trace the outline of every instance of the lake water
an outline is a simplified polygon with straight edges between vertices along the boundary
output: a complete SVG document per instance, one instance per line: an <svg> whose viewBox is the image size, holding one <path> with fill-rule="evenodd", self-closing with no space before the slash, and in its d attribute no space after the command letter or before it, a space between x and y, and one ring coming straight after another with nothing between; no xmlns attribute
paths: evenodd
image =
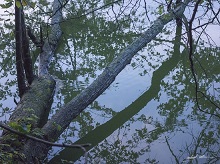
<svg viewBox="0 0 220 164"><path fill-rule="evenodd" d="M195 85L190 68L190 64L188 60L186 41L183 34L181 42L175 41L175 36L178 36L173 22L168 26L172 32L160 35L145 48L134 57L132 61L117 77L112 85L100 96L93 103L87 107L81 115L71 123L69 127L61 136L58 143L90 143L93 145L88 148L88 155L85 159L84 153L78 149L63 149L53 148L48 155L49 163L75 163L77 164L84 163L87 158L88 163L124 163L157 163L161 164L174 163L216 163L220 162L219 136L220 132L219 118L209 113L219 114L220 83L220 71L219 67L220 55L220 35L216 31L220 30L219 26L212 26L205 31L212 37L215 42L214 46L209 46L208 42L200 42L197 46L197 50L195 62L200 91L199 98L200 110L195 102ZM71 22L63 25L64 36L57 54L52 63L51 74L53 74L57 80L60 89L56 92L51 115L61 106L69 101L95 80L97 77L112 60L114 55L118 53L139 34L133 33L126 35L122 32L111 33L103 27L99 29L92 27L81 20L78 22ZM6 107L13 109L16 105L11 103L16 95L16 87L15 83L8 84L7 80L11 81L15 80L14 74L4 76L4 71L1 71L1 77L2 93L7 95L1 99L2 108ZM1 116L1 120L7 120L9 114ZM209 98L217 104L210 103ZM74 24L75 29L72 29L72 24ZM206 93L206 97L201 93ZM208 41L203 35L205 41ZM10 90L6 86L10 86Z"/></svg>
<svg viewBox="0 0 220 164"><path fill-rule="evenodd" d="M150 52L147 48L134 57L132 61L117 77L114 83L91 105L71 124L69 129L64 133L65 139L61 139L59 142L89 143L93 144L89 149L87 160L90 163L192 163L219 163L219 118L203 112L198 109L195 103L195 85L193 81L189 65L187 53L183 46L179 46L178 52L172 48L176 44L174 41L174 45L167 43L163 43L153 48L154 52ZM219 61L220 54L219 49L199 48L200 53L199 60L208 75L206 79L199 78L205 75L198 66L198 76L201 83L201 88L207 87L206 91L218 102L219 92L219 83L217 78L212 79L211 77L219 77L219 65L214 61ZM67 160L68 162L81 163L85 162L85 158L81 150L77 150L65 149L61 151L55 148L51 153L57 156L51 159L50 163L59 163L59 160ZM89 85L94 79L90 73L85 73L84 76L77 77L77 81L68 88L76 91ZM201 109L209 112L212 110L218 110L200 95ZM96 70L95 76L101 73L101 70ZM103 60L101 56L96 57L97 61ZM205 55L210 52L210 59ZM208 58L210 63L206 63ZM90 69L94 69L92 65Z"/></svg>

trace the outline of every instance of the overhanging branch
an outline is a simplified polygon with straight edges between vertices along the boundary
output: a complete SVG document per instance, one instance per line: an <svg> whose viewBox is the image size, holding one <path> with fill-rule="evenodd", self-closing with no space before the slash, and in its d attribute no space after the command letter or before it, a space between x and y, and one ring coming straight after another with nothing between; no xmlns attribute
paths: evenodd
<svg viewBox="0 0 220 164"><path fill-rule="evenodd" d="M43 128L43 131L47 134L49 139L56 140L63 131L68 126L71 121L75 118L92 102L107 89L114 80L117 75L124 69L126 65L130 63L132 57L148 43L153 39L161 32L164 26L174 18L181 17L184 11L186 6L191 0L187 0L173 11L169 13L163 15L158 18L148 30L131 44L120 54L112 62L95 81L80 94L60 109ZM63 127L59 132L56 127L53 126L54 124Z"/></svg>
<svg viewBox="0 0 220 164"><path fill-rule="evenodd" d="M49 142L40 138L27 134L22 133L13 129L10 127L6 125L0 121L0 127L17 135L24 137L28 139L34 140L34 141L46 144L50 146L60 147L67 148L79 148L86 152L85 146L86 147L90 146L90 144L71 144L73 145L67 144L60 144Z"/></svg>

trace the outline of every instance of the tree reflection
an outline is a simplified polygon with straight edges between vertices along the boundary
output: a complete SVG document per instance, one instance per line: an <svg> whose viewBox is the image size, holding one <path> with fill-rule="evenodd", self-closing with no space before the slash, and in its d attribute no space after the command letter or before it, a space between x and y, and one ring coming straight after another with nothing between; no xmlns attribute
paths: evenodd
<svg viewBox="0 0 220 164"><path fill-rule="evenodd" d="M126 127L129 129L123 130L127 135L129 131L131 124L135 122L132 117L145 107L147 103L157 96L157 95L160 90L161 80L175 67L179 60L179 53L175 53L175 54L161 65L153 74L151 85L149 89L135 101L123 110L119 112L110 120L104 124L97 127L97 128L90 132L75 143L90 143L94 146L98 144L106 138L116 130L121 127ZM132 138L125 143L123 143L123 151L127 151L127 144L129 151L134 151L132 150L138 147L139 141L149 143L147 142L152 142L158 139L158 137L168 129L163 128L157 120L153 126L156 129L149 133L147 139L143 139L148 133L146 127L144 131L135 128L136 133L132 134ZM70 161L74 161L78 159L82 154L73 150L66 149L60 153L62 158ZM142 151L138 150L140 154L136 155L136 160L138 160L139 156L142 155L141 152L145 152L147 146L145 146ZM59 156L55 156L50 162L51 163L57 162L59 160ZM107 145L111 146L112 145L111 141L106 140L106 142L110 142L109 144L105 144L102 146ZM153 162L156 160L148 158L148 160ZM115 148L116 145L120 145L120 142L113 146ZM127 156L123 156L120 158L128 158ZM132 153L127 155L133 155L135 151ZM73 152L74 156L70 156ZM113 160L111 156L108 158ZM130 123L126 124L127 120ZM132 144L135 147L131 148ZM114 143L119 140L117 139L113 144ZM107 147L111 150L112 148ZM134 160L133 157L130 159ZM177 42L178 46L180 44ZM88 148L91 149L92 147ZM122 135L124 134L119 134Z"/></svg>
<svg viewBox="0 0 220 164"><path fill-rule="evenodd" d="M177 163L188 162L196 162L188 159L193 158L198 154L196 160L208 157L205 161L210 162L217 161L219 153L218 144L219 133L215 129L220 127L213 126L214 115L210 121L210 115L201 111L196 110L196 106L193 102L195 96L194 87L187 57L187 49L181 41L181 26L176 29L175 41L171 42L165 40L159 39L148 46L148 50L152 53L149 64L154 70L150 88L136 100L121 112L115 113L113 118L104 124L97 126L93 131L89 125L87 131L82 134L86 135L75 143L91 142L94 147L89 148L89 161L92 163L96 162L105 163L118 163L122 162L141 163L140 161L147 163L156 163L160 162L160 155L155 156L151 149L154 144L160 144L168 150L166 154L170 160ZM206 88L210 88L210 84L214 84L220 81L218 79L219 73L218 68L218 52L216 48L212 49L203 48L198 46L198 51L197 62L199 82L201 85L201 90L208 93ZM164 121L159 120L155 117L148 117L143 114L136 118L135 115L143 109L153 98L160 102L157 107L158 112ZM50 163L63 159L70 161L82 162L85 158L81 157L82 153L77 153L68 149L61 151L59 155L51 160ZM164 44L171 45L173 42L173 47L166 51L169 57L160 66L153 63L156 55L162 57L162 54L156 54L155 49L155 45ZM144 68L144 64L147 60L147 56L141 55L141 58L137 56L131 65L135 68L138 67ZM203 101L201 96L201 105L203 109L211 110L215 108L209 101ZM90 124L94 124L95 120L91 120L87 117L88 113L85 113L84 121L87 120ZM144 127L133 127L139 122L143 123ZM190 127L194 123L199 124L203 129L196 127ZM91 109L95 111L100 110L100 106L95 106ZM208 64L205 57L210 53L210 61ZM144 70L140 75L144 75L150 70ZM193 139L190 142L183 139L184 137ZM179 135L185 136L179 140ZM209 99L213 99L212 94ZM189 132L190 128L195 128ZM217 94L218 90L214 88ZM204 81L204 76L207 79ZM85 125L86 123L81 124Z"/></svg>
<svg viewBox="0 0 220 164"><path fill-rule="evenodd" d="M140 143L142 139L143 140L142 136L136 133L135 133L131 136L130 137L129 130L130 125L125 125L119 129L111 136L115 136L106 139L98 146L91 150L89 154L89 158L91 163L95 162L96 164L97 160L99 160L103 161L106 163L119 163L123 162L134 163L138 163L139 157L149 151L149 146L144 144L144 146L140 147L138 143Z"/></svg>

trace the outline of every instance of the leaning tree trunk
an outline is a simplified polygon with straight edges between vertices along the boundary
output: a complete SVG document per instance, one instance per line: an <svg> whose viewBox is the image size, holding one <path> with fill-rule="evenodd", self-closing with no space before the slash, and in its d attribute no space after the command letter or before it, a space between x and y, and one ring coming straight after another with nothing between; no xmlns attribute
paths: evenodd
<svg viewBox="0 0 220 164"><path fill-rule="evenodd" d="M55 142L58 138L71 122L75 118L90 104L100 95L106 90L115 79L116 76L124 69L127 64L129 64L133 56L140 50L144 47L161 32L164 26L174 18L181 17L184 11L186 6L191 0L187 0L174 10L170 10L170 12L159 17L146 32L132 43L120 54L111 63L95 81L87 88L81 93L68 103L61 108L49 121L45 122L41 120L42 112L37 111L41 109L37 107L39 104L43 104L42 102L46 102L46 105L42 105L41 110L46 110L47 111L50 106L51 102L52 94L55 83L49 76L47 71L49 64L50 59L52 56L56 47L58 40L61 34L59 26L59 22L61 18L61 14L60 9L62 8L61 4L61 0L54 0L54 6L55 12L53 16L54 18L52 24L54 28L52 30L53 36L52 34L50 38L45 44L43 50L43 54L40 55L40 60L39 71L40 79L35 80L32 84L29 92L25 93L22 100L17 108L19 115L13 114L10 121L12 122L15 121L21 123L18 121L24 117L22 116L28 117L36 114L36 121L32 124L31 134L52 142ZM19 159L21 162L34 163L37 161L40 162L46 157L47 153L50 148L47 144L42 143L29 139L23 139L19 138L22 143L19 147L19 149L22 153L24 157ZM29 103L28 98L32 96L37 98L44 90L48 90L48 95L40 100L41 102L38 101L33 99L32 105L23 105ZM37 82L40 80L44 81L41 87L36 87L37 85L41 85ZM4 139L11 133L7 133L0 141L8 141ZM39 90L31 91L35 88L39 88ZM24 114L30 111L35 113ZM28 99L25 102L25 96ZM32 108L32 106L36 106L37 108ZM16 155L14 159L18 160ZM7 142L3 142L7 144ZM9 151L8 149L5 150Z"/></svg>
<svg viewBox="0 0 220 164"><path fill-rule="evenodd" d="M26 38L26 32L24 32L25 27L24 18L22 14L22 8L15 5L16 34L16 59L19 94L21 98L16 107L7 124L16 131L30 134L39 138L43 138L41 135L40 130L45 124L48 120L49 113L51 109L55 87L55 80L49 75L48 70L50 61L53 56L59 40L62 34L61 29L59 24L62 18L62 11L61 11L63 3L62 0L54 0L53 5L53 9L51 25L51 33L45 42L42 48L42 51L39 57L39 64L38 77L34 77L31 63L26 52L28 53L28 49L22 49L28 44ZM24 136L20 136L10 132L6 130L4 130L0 139L0 147L1 145L0 154L1 156L0 161L6 162L7 161L25 163L23 162L31 163L37 160L38 157L33 157L31 161L25 156L29 157L24 153L25 147L25 143L27 140ZM29 88L25 86L25 77L30 85ZM4 126L1 122L0 126L4 128ZM22 41L24 41L23 46Z"/></svg>

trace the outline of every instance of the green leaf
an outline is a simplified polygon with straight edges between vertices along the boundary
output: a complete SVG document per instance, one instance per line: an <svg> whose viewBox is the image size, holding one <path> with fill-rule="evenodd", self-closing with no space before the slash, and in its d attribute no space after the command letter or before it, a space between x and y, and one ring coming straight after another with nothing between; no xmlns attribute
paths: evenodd
<svg viewBox="0 0 220 164"><path fill-rule="evenodd" d="M160 5L158 9L158 14L161 15L164 13L164 6L162 5Z"/></svg>
<svg viewBox="0 0 220 164"><path fill-rule="evenodd" d="M59 124L57 127L57 128L59 132L62 128Z"/></svg>
<svg viewBox="0 0 220 164"><path fill-rule="evenodd" d="M13 4L13 2L9 2L5 4L0 4L0 7L6 9L12 6Z"/></svg>
<svg viewBox="0 0 220 164"><path fill-rule="evenodd" d="M20 1L16 1L16 6L19 8L22 6Z"/></svg>
<svg viewBox="0 0 220 164"><path fill-rule="evenodd" d="M22 4L23 6L27 6L27 2L24 0L22 0Z"/></svg>
<svg viewBox="0 0 220 164"><path fill-rule="evenodd" d="M16 122L11 122L10 121L9 126L18 131L23 133L27 133L30 132L31 128L31 126L29 123L28 125L24 124L20 125Z"/></svg>
<svg viewBox="0 0 220 164"><path fill-rule="evenodd" d="M30 7L34 9L36 5L36 2L31 2L30 5Z"/></svg>
<svg viewBox="0 0 220 164"><path fill-rule="evenodd" d="M19 125L15 122L11 122L10 121L9 126L15 129L17 129L17 128Z"/></svg>

